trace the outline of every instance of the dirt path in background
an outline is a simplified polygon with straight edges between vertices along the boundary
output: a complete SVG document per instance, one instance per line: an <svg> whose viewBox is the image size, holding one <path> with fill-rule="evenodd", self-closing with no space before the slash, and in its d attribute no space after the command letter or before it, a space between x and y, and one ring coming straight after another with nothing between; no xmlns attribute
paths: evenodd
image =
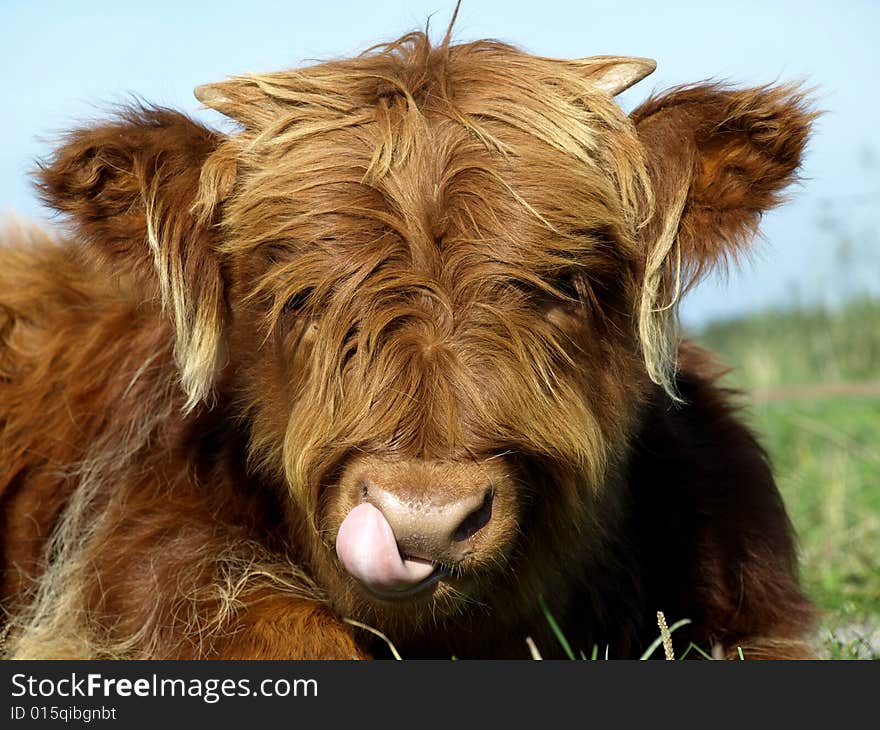
<svg viewBox="0 0 880 730"><path fill-rule="evenodd" d="M880 382L849 383L834 383L797 386L784 386L756 389L749 392L753 402L764 403L792 400L811 400L836 397L880 397Z"/></svg>

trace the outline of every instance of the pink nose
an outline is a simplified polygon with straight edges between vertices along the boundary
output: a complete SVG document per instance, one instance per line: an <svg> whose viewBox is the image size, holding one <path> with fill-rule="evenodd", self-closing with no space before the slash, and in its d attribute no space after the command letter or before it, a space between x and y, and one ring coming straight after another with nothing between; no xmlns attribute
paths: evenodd
<svg viewBox="0 0 880 730"><path fill-rule="evenodd" d="M368 482L361 482L363 502L349 512L340 526L336 542L337 555L348 572L368 588L379 595L400 596L424 589L443 576L443 566L453 564L465 557L471 548L470 539L491 520L493 492L485 487L446 503L404 500L393 493Z"/></svg>

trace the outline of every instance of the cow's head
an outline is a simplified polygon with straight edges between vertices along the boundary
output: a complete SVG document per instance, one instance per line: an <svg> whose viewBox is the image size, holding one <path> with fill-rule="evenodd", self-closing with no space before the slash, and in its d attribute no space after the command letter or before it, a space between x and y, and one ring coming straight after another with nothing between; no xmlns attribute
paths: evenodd
<svg viewBox="0 0 880 730"><path fill-rule="evenodd" d="M341 609L369 621L410 625L460 611L463 605L531 599L600 542L615 520L615 481L651 380L675 398L675 306L680 293L702 272L738 251L796 173L811 117L800 94L788 86L735 90L713 84L679 88L653 98L627 117L612 97L654 68L648 60L604 57L570 61L535 57L494 41L432 47L423 34L413 34L357 57L286 72L246 76L199 88L197 97L242 125L235 134L219 135L172 111L136 110L109 124L73 133L41 175L48 202L70 215L79 236L122 265L137 268L160 298L173 329L180 380L189 410L211 406L216 388L236 415L228 427L247 429L252 469L287 486L292 535Z"/></svg>

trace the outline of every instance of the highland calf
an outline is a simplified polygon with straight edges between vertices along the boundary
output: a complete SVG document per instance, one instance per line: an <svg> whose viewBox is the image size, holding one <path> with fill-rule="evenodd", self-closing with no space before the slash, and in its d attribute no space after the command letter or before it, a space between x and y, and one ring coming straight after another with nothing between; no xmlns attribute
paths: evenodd
<svg viewBox="0 0 880 730"><path fill-rule="evenodd" d="M528 636L547 657L562 654L541 608L546 605L575 649L637 657L657 635L656 612L693 622L673 635L677 644L748 658L807 657L814 611L799 589L792 531L763 450L737 416L733 395L718 386L712 359L675 333L676 302L699 275L741 251L797 171L812 117L804 96L793 86L734 89L712 83L672 89L625 115L612 98L654 69L646 59L598 57L567 61L532 56L496 41L433 44L419 32L356 57L278 73L242 76L196 89L199 100L240 123L238 132L221 135L170 109L134 108L105 123L72 132L38 174L41 194L70 223L64 235L7 227L0 253L0 595L10 657L341 658L384 656L386 645L350 620L383 631L405 657L528 657Z"/></svg>

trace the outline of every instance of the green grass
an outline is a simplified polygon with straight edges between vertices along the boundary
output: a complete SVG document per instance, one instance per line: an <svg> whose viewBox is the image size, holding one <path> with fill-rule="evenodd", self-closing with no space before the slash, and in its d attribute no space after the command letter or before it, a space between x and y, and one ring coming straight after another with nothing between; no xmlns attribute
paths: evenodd
<svg viewBox="0 0 880 730"><path fill-rule="evenodd" d="M772 456L779 485L800 538L803 582L808 593L824 612L822 635L828 655L837 658L880 658L880 547L880 393L840 396L826 392L829 384L880 382L880 301L859 300L836 312L820 311L771 312L708 327L695 338L720 354L723 362L735 369L726 377L729 384L754 392L757 400L750 408L750 419ZM808 386L795 392L791 386Z"/></svg>

